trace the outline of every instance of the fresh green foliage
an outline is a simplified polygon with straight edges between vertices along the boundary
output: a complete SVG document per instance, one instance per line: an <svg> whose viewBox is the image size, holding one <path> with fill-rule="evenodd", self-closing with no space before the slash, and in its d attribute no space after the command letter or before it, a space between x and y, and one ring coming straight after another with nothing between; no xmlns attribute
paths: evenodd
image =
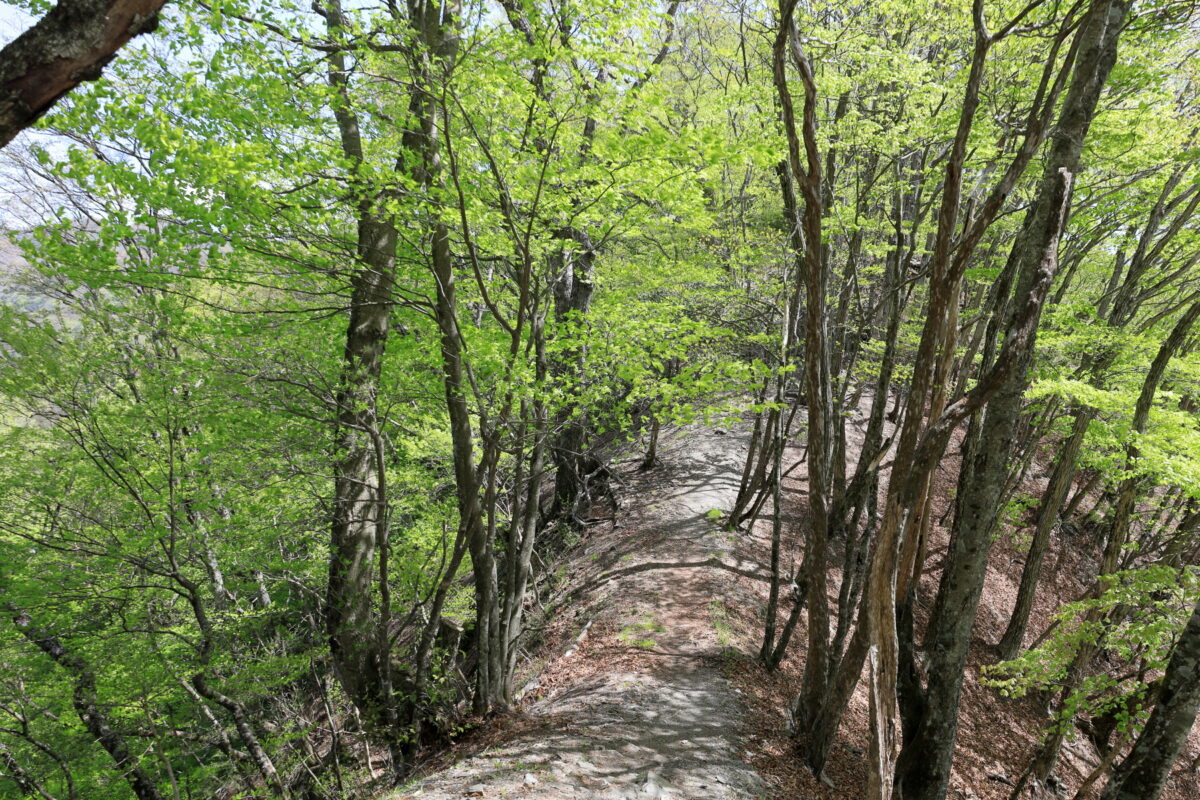
<svg viewBox="0 0 1200 800"><path fill-rule="evenodd" d="M1131 715L1129 710L1146 697L1150 677L1159 675L1169 659L1174 642L1200 596L1200 572L1195 568L1179 570L1160 565L1114 574L1101 596L1064 605L1056 616L1055 627L1040 645L1024 652L1015 659L986 668L983 682L1009 697L1021 697L1034 691L1050 691L1064 684L1081 645L1097 645L1117 667L1088 675L1064 699L1054 724L1068 730L1078 716L1094 716L1116 710L1123 730L1128 731L1145 720L1146 704L1141 703L1139 715Z"/></svg>
<svg viewBox="0 0 1200 800"><path fill-rule="evenodd" d="M25 615L89 670L101 710L162 797L369 797L430 749L505 702L537 593L569 588L574 576L554 560L627 500L613 463L647 430L785 418L800 432L805 389L806 261L780 186L794 186L773 78L776 7L751 3L489 0L439 4L436 20L425 3L216 0L168 5L156 35L136 38L102 76L62 100L23 147L4 151L11 177L0 291L0 746L46 796L122 800L132 786L76 711L77 675L16 623ZM1099 598L1069 605L1043 644L988 673L993 684L1013 696L1059 684L1083 641L1097 644L1133 673L1090 675L1071 693L1059 719L1110 707L1163 664L1197 589L1195 504L1200 501L1200 363L1193 336L1170 361L1142 433L1132 423L1148 364L1197 291L1196 19L1167 3L1147 3L1132 20L1085 148L1053 290L1041 321L1019 437L1027 451L1067 435L1076 412L1093 413L1079 460L1099 501L1133 480L1139 504L1121 567ZM958 123L974 39L970 1L880 0L853 9L823 1L796 9L796 37L814 70L812 111L823 178L821 204L832 416L841 435L836 491L847 490L858 411L879 395L888 426L900 422L932 294L929 277L947 157ZM963 160L957 238L1021 148L1040 81L1068 69L1081 6L989 0L981 6L990 25L1025 10L1022 24L990 49ZM996 358L1012 292L1006 268L1048 144L1040 138L965 265L941 384L953 402ZM331 577L359 567L363 677L344 674ZM1026 522L1040 498L1015 479L998 517L1006 530ZM652 649L663 624L645 615L617 633L627 645ZM343 517L361 534L351 558L330 555ZM721 646L736 644L726 604L707 607ZM873 482L853 523L869 534L878 523ZM0 762L0 800L31 792ZM482 651L502 677L484 687Z"/></svg>

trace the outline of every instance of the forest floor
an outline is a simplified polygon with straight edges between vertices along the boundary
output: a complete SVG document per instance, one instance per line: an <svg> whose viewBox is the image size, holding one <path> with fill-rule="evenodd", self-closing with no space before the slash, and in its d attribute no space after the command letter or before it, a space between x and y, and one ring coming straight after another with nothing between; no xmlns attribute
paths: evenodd
<svg viewBox="0 0 1200 800"><path fill-rule="evenodd" d="M1032 521L1026 516L1008 522L994 545L975 622L963 689L956 748L948 800L1008 800L1041 741L1049 719L1044 698L1007 699L980 682L982 668L999 660L996 648L1015 602ZM744 654L731 674L747 701L750 760L766 781L776 800L857 800L863 796L867 780L868 700L865 682L860 680L832 749L822 782L799 763L785 720L786 702L800 691L805 659L806 618L802 618L781 669L769 674L754 657L761 632L767 584L755 584L758 600L743 605L730 627L744 632L738 648ZM1061 605L1076 601L1088 587L1085 583L1096 572L1103 545L1085 536L1055 536L1046 557L1025 641L1026 646L1051 624ZM954 437L934 476L933 515L925 567L918 588L915 613L918 632L924 628L933 604L949 540L953 499L961 462L961 430ZM1067 800L1092 800L1104 785L1103 778L1080 797L1076 792L1101 759L1092 743L1078 731L1064 745L1055 774L1059 784L1052 795ZM1188 767L1200 754L1200 721L1194 727L1160 800L1195 800L1200 797L1200 776ZM801 468L784 484L785 530L793 540L802 539L808 515L807 484ZM1053 456L1045 451L1035 459L1018 493L1041 498ZM859 456L870 398L865 396L847 434L848 475ZM769 528L761 522L744 541L747 559L765 565L769 557ZM842 553L840 543L831 543L829 595L830 608L837 608ZM785 465L793 464L803 455L795 448L785 456ZM1036 798L1032 787L1026 787L1021 800ZM887 483L886 460L881 486ZM785 552L797 551L795 540Z"/></svg>
<svg viewBox="0 0 1200 800"><path fill-rule="evenodd" d="M543 613L542 653L519 711L476 732L424 771L430 774L404 788L395 798L556 798L718 800L746 800L769 797L769 790L750 765L745 736L746 707L727 673L743 656L732 651L731 608L759 601L752 585L766 580L760 565L742 555L742 536L721 530L721 516L734 502L747 443L744 434L693 427L661 442L662 466L641 473L636 458L617 463L619 511L588 529L554 576L551 603Z"/></svg>
<svg viewBox="0 0 1200 800"><path fill-rule="evenodd" d="M421 776L391 798L527 798L531 800L676 798L680 800L848 800L861 797L866 780L867 698L862 683L854 696L821 782L799 764L787 726L787 705L799 690L807 632L802 618L783 668L770 675L756 661L767 590L770 527L766 520L739 534L722 530L722 514L732 506L749 437L740 425L715 429L691 427L663 437L660 466L642 473L636 455L615 462L618 511L587 529L549 577L548 605L540 611L527 684L517 710L476 729L422 768ZM1011 609L1024 555L1020 544L1006 536L997 541L976 625L966 678L950 800L1003 800L1031 757L1049 718L1035 699L1005 700L979 682L980 667L996 661L994 648ZM1056 539L1046 562L1048 578L1039 589L1030 631L1044 630L1059 605L1075 599L1084 588L1079 577L1094 573L1097 548L1089 542ZM790 571L806 523L807 491L802 470L785 482L785 572ZM1092 744L1080 735L1066 744L1059 767L1062 797L1069 799L1099 759ZM917 623L922 627L931 605L948 540L947 525L934 524L918 596ZM1200 726L1196 727L1162 800L1192 800L1200 796L1200 779L1186 767L1200 754ZM939 469L935 489L935 523L947 512L959 466L956 438ZM1039 495L1046 480L1036 463L1021 491ZM854 424L846 447L852 467L862 435ZM831 607L835 607L841 572L833 568L829 585ZM801 458L794 447L784 455L787 467ZM830 564L841 563L835 547Z"/></svg>

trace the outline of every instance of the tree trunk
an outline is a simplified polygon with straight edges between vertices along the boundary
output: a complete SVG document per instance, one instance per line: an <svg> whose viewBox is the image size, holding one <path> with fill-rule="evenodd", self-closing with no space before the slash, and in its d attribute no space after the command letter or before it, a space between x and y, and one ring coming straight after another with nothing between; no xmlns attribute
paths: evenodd
<svg viewBox="0 0 1200 800"><path fill-rule="evenodd" d="M154 781L142 770L122 736L114 730L98 704L95 675L82 658L68 650L55 635L36 627L27 612L9 602L8 609L13 615L15 625L25 639L39 648L71 675L74 682L73 705L88 732L108 753L138 800L161 800Z"/></svg>
<svg viewBox="0 0 1200 800"><path fill-rule="evenodd" d="M772 499L770 574L769 592L765 610L764 633L759 655L760 659L767 668L772 671L777 667L779 662L775 659L776 647L776 627L781 585L782 529L782 459L783 445L781 429L777 426L771 477ZM778 403L781 397L781 391L777 388L776 399ZM777 383L777 387L781 387L782 379Z"/></svg>
<svg viewBox="0 0 1200 800"><path fill-rule="evenodd" d="M213 650L216 644L214 631L197 584L180 574L172 558L173 577L187 599L201 634L198 660L200 666L191 679L191 684L201 697L216 704L229 713L234 722L234 726L265 783L273 789L279 797L286 800L289 794L270 757L262 746L243 705L220 691L210 683L208 674Z"/></svg>
<svg viewBox="0 0 1200 800"><path fill-rule="evenodd" d="M504 585L501 642L504 651L503 696L506 703L513 702L512 677L516 667L517 653L516 645L522 630L525 597L532 568L532 557L540 516L540 502L543 474L546 468L545 453L549 434L546 410L540 398L535 398L522 404L522 419L529 419L528 409L532 411L531 424L523 424L522 430L532 427L533 442L525 484L523 502L511 520L506 553L507 560ZM531 326L536 362L536 379L545 381L547 370L543 334L545 317L535 317ZM517 490L521 490L520 481L516 481Z"/></svg>
<svg viewBox="0 0 1200 800"><path fill-rule="evenodd" d="M357 257L360 262L351 280L351 303L337 399L337 436L329 584L327 592L327 627L335 672L351 700L372 725L393 728L397 720L390 653L389 608L375 618L376 578L386 581L386 574L375 575L376 550L386 553L388 533L388 500L379 443L381 435L376 405L394 298L396 229L392 215L378 205L386 198L371 195L365 186L357 210ZM455 10L412 0L408 19L417 36L412 58L414 79L409 102L409 119L401 140L406 154L397 159L396 169L409 171L417 184L430 189L437 179L440 164L434 83L440 77L433 71L453 61L457 48ZM438 284L437 317L443 340L443 359L461 510L478 507L478 489L472 462L467 468L471 476L464 486L457 460L463 456L461 426L466 419L466 457L470 456L470 428L461 391L461 372L448 365L458 351L452 274L447 282L443 273L449 269L448 235L444 223L431 224L429 240L434 277ZM334 114L340 134L343 154L355 164L364 163L362 131L349 94L349 69L344 51L334 50L329 53L329 81L335 92ZM339 0L328 0L321 12L334 39L344 34L347 23ZM387 736L396 745L401 733L392 729ZM387 586L381 586L381 599L388 600ZM393 756L399 758L400 750L393 745ZM472 518L462 517L469 530Z"/></svg>
<svg viewBox="0 0 1200 800"><path fill-rule="evenodd" d="M557 421L560 432L555 439L552 450L555 469L555 508L551 514L564 517L573 524L578 522L583 509L579 508L584 491L584 471L582 467L588 431L583 405L571 402L560 413ZM576 325L576 335L582 336L582 323L589 311L594 288L593 279L595 255L591 241L584 232L571 229L563 235L578 246L563 252L562 271L554 290L556 320L561 324ZM586 367L586 349L580 341L562 356L555 366L555 371L577 382L582 381Z"/></svg>
<svg viewBox="0 0 1200 800"><path fill-rule="evenodd" d="M1072 431L1060 452L1038 511L1035 530L1023 569L1015 606L999 645L1000 660L1012 659L1020 649L1033 605L1042 562L1050 541L1050 535L1058 521L1062 506L1075 474L1077 458L1089 424L1094 415L1094 410L1081 408L1077 411Z"/></svg>
<svg viewBox="0 0 1200 800"><path fill-rule="evenodd" d="M1158 700L1147 724L1127 757L1116 768L1110 781L1101 796L1101 800L1157 800L1200 709L1200 603L1198 603L1174 649L1164 677Z"/></svg>
<svg viewBox="0 0 1200 800"><path fill-rule="evenodd" d="M377 517L382 514L374 444L369 432L377 428L376 403L393 302L394 260L396 231L389 217L373 208L369 198L359 202L356 246L359 262L351 279L350 309L337 396L333 510L329 578L326 597L326 626L335 673L350 699L373 726L384 722L383 705L389 700L379 696L379 676L387 655L377 652L374 624L374 565L377 546ZM343 153L357 164L363 160L363 146L358 118L351 110L345 54L330 53L329 81L337 96L334 113L339 128ZM338 0L330 0L324 12L332 35L347 26Z"/></svg>
<svg viewBox="0 0 1200 800"><path fill-rule="evenodd" d="M159 13L166 0L61 0L41 20L0 50L0 148L6 145L20 132L34 123L59 100L82 82L99 78L104 67L132 37L155 30Z"/></svg>
<svg viewBox="0 0 1200 800"><path fill-rule="evenodd" d="M801 50L793 22L795 0L782 0L780 8L780 23L774 45L774 81L782 110L784 129L788 144L788 170L803 199L803 213L790 220L796 229L791 241L803 241L803 266L798 277L803 278L805 297L805 374L808 441L807 454L811 525L805 555L808 620L808 648L799 708L801 721L814 718L824 702L829 678L829 615L827 593L827 552L830 491L831 425L828 416L832 409L829 343L826 329L825 296L827 283L825 249L822 242L823 184L816 129L817 91L811 65ZM788 56L799 72L805 89L802 119L799 130L787 78Z"/></svg>
<svg viewBox="0 0 1200 800"><path fill-rule="evenodd" d="M1051 143L1039 189L1015 247L1015 307L1008 312L1005 341L1008 347L1019 325L1020 306L1033 300L1035 325L982 420L979 446L972 463L963 466L973 472L959 505L962 515L952 540L924 643L928 658L928 680L921 717L912 728L912 738L904 743L897 765L896 784L904 800L942 800L946 794L957 731L959 700L974 619L981 593L999 497L1007 472L1007 464L1036 337L1036 323L1042 300L1035 297L1035 287L1044 275L1056 273L1058 244L1066 223L1072 178L1101 93L1115 59L1118 37L1128 5L1125 0L1099 0L1089 11L1083 27L1075 69Z"/></svg>
<svg viewBox="0 0 1200 800"><path fill-rule="evenodd" d="M497 645L500 633L500 612L497 588L497 572L492 543L483 521L479 482L474 455L473 432L463 373L463 351L457 324L457 300L455 280L446 227L438 223L433 234L433 269L437 286L436 315L441 337L441 347L446 401L450 422L459 516L470 554L475 583L476 617L475 633L476 677L474 707L477 713L488 713L495 705L503 703L502 673L502 651Z"/></svg>
<svg viewBox="0 0 1200 800"><path fill-rule="evenodd" d="M0 744L0 767L4 768L0 776L8 779L14 782L23 797L32 797L36 795L41 797L45 800L56 800L42 786L17 760L5 745Z"/></svg>

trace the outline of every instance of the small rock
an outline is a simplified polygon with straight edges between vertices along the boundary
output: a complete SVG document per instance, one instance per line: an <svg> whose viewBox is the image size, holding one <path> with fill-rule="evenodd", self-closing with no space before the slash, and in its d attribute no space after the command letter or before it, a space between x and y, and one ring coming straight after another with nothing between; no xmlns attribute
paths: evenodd
<svg viewBox="0 0 1200 800"><path fill-rule="evenodd" d="M523 781L525 786L533 786L537 784L538 780L534 774L530 773L525 773Z"/></svg>
<svg viewBox="0 0 1200 800"><path fill-rule="evenodd" d="M1016 787L1016 783L1003 771L998 770L987 773L987 778L988 780Z"/></svg>
<svg viewBox="0 0 1200 800"><path fill-rule="evenodd" d="M648 780L642 787L641 793L647 797L654 798L661 797L663 792L662 787L652 780Z"/></svg>

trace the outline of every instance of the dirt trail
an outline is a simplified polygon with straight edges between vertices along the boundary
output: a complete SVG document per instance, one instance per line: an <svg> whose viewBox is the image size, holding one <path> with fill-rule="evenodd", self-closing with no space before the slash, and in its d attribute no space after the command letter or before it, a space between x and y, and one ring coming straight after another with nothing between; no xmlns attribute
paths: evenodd
<svg viewBox="0 0 1200 800"><path fill-rule="evenodd" d="M550 612L551 631L586 628L586 634L565 653L552 659L534 684L520 720L501 741L406 787L395 798L543 798L729 800L766 797L765 785L745 760L747 748L741 737L743 709L738 692L722 674L726 604L753 599L752 585L761 578L761 568L737 556L738 537L721 531L711 512L732 507L747 442L743 435L694 427L663 443L663 465L646 473L636 472L636 458L617 467L626 485L617 490L624 506L613 521L594 526L572 553L567 572L561 576L560 613Z"/></svg>

